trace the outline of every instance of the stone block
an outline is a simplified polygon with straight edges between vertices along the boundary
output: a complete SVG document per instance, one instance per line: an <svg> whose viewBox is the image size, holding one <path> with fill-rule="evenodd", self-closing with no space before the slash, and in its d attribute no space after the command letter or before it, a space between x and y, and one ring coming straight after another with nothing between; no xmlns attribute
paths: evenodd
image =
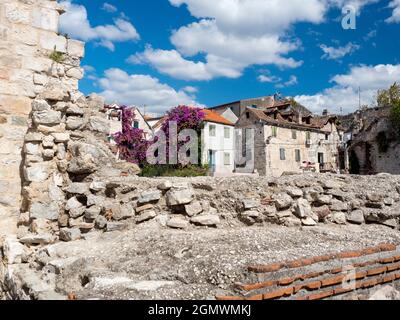
<svg viewBox="0 0 400 320"><path fill-rule="evenodd" d="M77 40L69 39L68 38L67 50L68 54L72 56L77 56L75 57L81 58L84 56L85 52L85 43Z"/></svg>
<svg viewBox="0 0 400 320"><path fill-rule="evenodd" d="M67 51L67 40L64 36L60 36L56 34L48 32L42 32L40 36L40 41L39 39L40 45L41 47L46 50L53 51L55 50L62 53L66 53Z"/></svg>
<svg viewBox="0 0 400 320"><path fill-rule="evenodd" d="M59 14L56 10L44 8L34 8L32 12L32 26L42 29L54 32L57 32L58 30Z"/></svg>

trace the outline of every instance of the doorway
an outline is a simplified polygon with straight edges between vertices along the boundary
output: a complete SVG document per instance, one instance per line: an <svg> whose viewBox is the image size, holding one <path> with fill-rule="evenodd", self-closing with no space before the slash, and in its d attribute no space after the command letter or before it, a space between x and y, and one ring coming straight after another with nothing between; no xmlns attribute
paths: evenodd
<svg viewBox="0 0 400 320"><path fill-rule="evenodd" d="M209 158L208 156L209 162L209 168L212 173L214 173L216 170L216 151L210 150L209 151Z"/></svg>

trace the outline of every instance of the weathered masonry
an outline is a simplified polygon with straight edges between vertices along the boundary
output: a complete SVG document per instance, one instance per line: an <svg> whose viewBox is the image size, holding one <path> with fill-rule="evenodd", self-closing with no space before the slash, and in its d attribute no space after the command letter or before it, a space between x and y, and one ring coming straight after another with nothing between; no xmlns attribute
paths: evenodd
<svg viewBox="0 0 400 320"><path fill-rule="evenodd" d="M54 94L60 95L67 99L70 92L78 88L78 80L83 77L83 71L79 66L81 58L84 54L84 43L74 40L58 34L58 28L59 16L63 13L63 9L55 0L2 0L0 4L0 234L11 233L16 227L16 219L20 208L21 196L21 170L23 139L29 125L28 121L31 110L31 102L38 96L51 100L57 98Z"/></svg>

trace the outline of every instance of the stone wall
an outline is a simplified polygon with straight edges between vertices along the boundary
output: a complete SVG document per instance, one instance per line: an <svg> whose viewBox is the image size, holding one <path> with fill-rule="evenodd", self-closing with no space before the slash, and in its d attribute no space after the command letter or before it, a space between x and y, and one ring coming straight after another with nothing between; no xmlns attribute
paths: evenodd
<svg viewBox="0 0 400 320"><path fill-rule="evenodd" d="M84 43L70 39L58 34L58 25L59 17L63 10L56 1L46 0L2 0L0 4L0 165L0 234L9 233L15 231L16 221L16 215L19 211L21 202L22 150L24 137L29 125L28 120L33 99L40 95L45 98L54 99L52 88L59 88L57 95L62 95L62 99L68 98L70 93L78 89L78 80L82 78L83 72L79 66L80 60L84 54ZM64 55L57 63L49 57L55 49Z"/></svg>

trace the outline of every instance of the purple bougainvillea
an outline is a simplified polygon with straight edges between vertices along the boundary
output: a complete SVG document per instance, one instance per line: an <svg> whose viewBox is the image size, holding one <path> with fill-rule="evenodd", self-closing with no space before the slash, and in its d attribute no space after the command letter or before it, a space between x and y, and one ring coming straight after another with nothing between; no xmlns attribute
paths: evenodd
<svg viewBox="0 0 400 320"><path fill-rule="evenodd" d="M169 134L169 123L172 121L176 122L178 131L178 134L181 130L188 129L192 129L198 131L200 130L203 121L205 117L205 113L201 109L182 105L173 109L167 113L167 119L163 124L162 129L168 138Z"/></svg>
<svg viewBox="0 0 400 320"><path fill-rule="evenodd" d="M140 129L134 128L132 125L135 118L134 110L123 105L122 110L122 132L119 132L114 135L114 139L118 146L119 153L121 159L140 165L144 164L146 160L146 152L150 142L146 141L144 131Z"/></svg>

